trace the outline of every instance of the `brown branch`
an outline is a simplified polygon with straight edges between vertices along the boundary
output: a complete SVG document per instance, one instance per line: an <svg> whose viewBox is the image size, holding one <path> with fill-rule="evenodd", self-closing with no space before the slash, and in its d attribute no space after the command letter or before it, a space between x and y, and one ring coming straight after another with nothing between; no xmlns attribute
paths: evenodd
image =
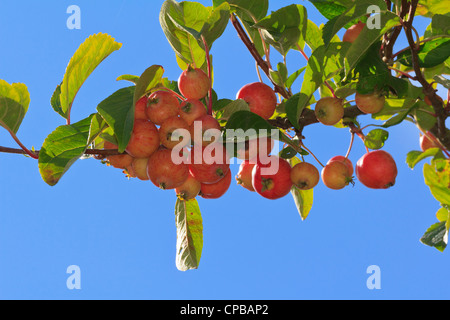
<svg viewBox="0 0 450 320"><path fill-rule="evenodd" d="M383 51L384 55L384 61L389 64L392 61L393 57L393 48L401 32L402 28L401 24L400 26L395 27L390 36L385 36L383 47L384 47ZM403 20L406 15L410 6L408 1L406 0L402 0L402 4L401 11L399 15L399 16Z"/></svg>
<svg viewBox="0 0 450 320"><path fill-rule="evenodd" d="M271 79L270 74L270 67L268 63L264 60L258 52L254 44L248 36L244 29L236 17L235 14L231 14L230 19L240 38L243 42L255 60L258 65L263 71L269 79ZM271 80L274 87L274 91L280 94L287 99L291 96L288 91L284 88L278 85Z"/></svg>
<svg viewBox="0 0 450 320"><path fill-rule="evenodd" d="M410 47L414 72L415 72L417 81L422 85L424 94L428 97L432 105L436 115L437 123L434 129L436 136L447 149L450 150L450 141L446 134L447 132L445 121L448 116L443 107L443 101L436 93L436 91L430 83L425 78L421 70L417 48L413 35L413 27L412 25L418 3L418 0L412 0L409 10L408 16L408 20L403 23L403 27Z"/></svg>
<svg viewBox="0 0 450 320"><path fill-rule="evenodd" d="M105 157L110 156L118 155L122 155L122 153L119 153L117 149L89 149L85 151L84 155L92 155ZM13 148L5 147L0 146L0 153L17 154L26 155L30 155L22 149ZM34 151L37 157L41 151Z"/></svg>

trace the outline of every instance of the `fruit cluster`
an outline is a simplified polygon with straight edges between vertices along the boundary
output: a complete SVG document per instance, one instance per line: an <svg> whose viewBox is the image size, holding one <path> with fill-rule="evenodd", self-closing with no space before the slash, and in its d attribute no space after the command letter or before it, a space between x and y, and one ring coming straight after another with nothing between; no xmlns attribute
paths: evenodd
<svg viewBox="0 0 450 320"><path fill-rule="evenodd" d="M249 190L255 192L268 199L278 199L287 195L294 186L300 190L308 190L317 186L321 178L326 187L335 190L340 190L353 183L353 175L354 171L352 162L347 158L343 156L336 156L330 159L320 174L315 166L307 162L301 162L291 167L288 161L277 156L271 155L272 160L278 162L278 170L266 173L262 172L271 165L252 160L246 160L241 163L236 179L240 185ZM367 187L374 189L387 189L395 184L397 173L396 163L390 154L381 150L377 150L365 154L358 162L356 166L356 175L359 181Z"/></svg>
<svg viewBox="0 0 450 320"><path fill-rule="evenodd" d="M147 96L142 97L135 105L135 118L133 131L125 154L109 155L106 160L111 166L124 170L128 177L135 178L146 181L150 180L156 186L165 190L175 189L176 193L180 199L187 200L192 199L199 195L207 199L215 199L224 195L231 185L231 177L229 157L225 147L220 142L216 141L217 137L210 135L211 129L222 130L219 122L207 112L207 108L202 101L209 93L211 86L211 81L203 70L189 66L179 77L178 81L179 95L166 88L161 88ZM273 114L277 104L276 95L269 86L259 83L254 83L243 87L237 94L238 98L247 101L251 110L268 120ZM250 147L247 143L247 149L238 151L238 157L248 158ZM111 142L105 140L104 149L117 150L117 146ZM179 154L182 161L174 161L174 148L180 149ZM214 150L208 153L206 149L210 144L214 145L207 150ZM215 155L217 149L221 154Z"/></svg>
<svg viewBox="0 0 450 320"><path fill-rule="evenodd" d="M221 132L220 123L209 113L202 99L206 98L211 88L211 81L204 71L190 66L180 76L178 80L179 94L165 88L159 88L150 94L143 97L136 103L134 128L125 154L108 156L107 160L111 166L125 170L128 176L150 181L156 186L165 190L174 190L180 199L189 200L199 196L208 199L217 199L224 195L231 185L230 156L224 144L211 131ZM331 158L320 174L315 165L305 162L300 162L292 167L288 161L272 153L274 142L271 137L260 136L259 138L247 140L244 147L235 151L236 158L243 160L236 178L239 185L268 199L278 199L287 195L294 186L301 190L308 190L314 188L322 180L325 186L335 190L341 189L353 182L354 167L348 158L341 156ZM369 152L360 159L356 166L356 176L367 187L378 189L387 188L394 185L397 172L396 163L386 151L378 151ZM257 114L266 120L272 117L277 106L277 98L272 88L260 82L244 85L238 92L236 98L246 101L251 112ZM318 121L326 125L334 125L343 119L344 111L343 100L332 97L326 97L319 100L314 108ZM356 95L356 105L363 113L374 113L384 106L384 96L375 93L370 95ZM104 149L118 149L112 142L105 141Z"/></svg>

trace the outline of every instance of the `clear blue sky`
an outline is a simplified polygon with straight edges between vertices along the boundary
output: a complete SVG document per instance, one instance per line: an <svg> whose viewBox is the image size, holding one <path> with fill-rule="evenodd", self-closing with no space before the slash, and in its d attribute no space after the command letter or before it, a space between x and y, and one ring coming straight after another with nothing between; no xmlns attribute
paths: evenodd
<svg viewBox="0 0 450 320"><path fill-rule="evenodd" d="M410 123L389 129L391 135L385 147L397 160L399 172L396 187L386 191L369 190L359 183L340 191L329 191L321 182L316 189L314 206L308 219L302 223L291 196L275 201L266 200L234 184L221 200L199 200L204 222L204 247L200 269L183 273L177 270L175 264L176 235L174 214L175 196L172 191L160 191L148 182L128 181L119 170L109 168L94 160L78 161L56 187L50 187L41 180L36 161L21 156L0 154L0 299L449 299L450 281L444 272L450 263L449 252L441 253L418 242L427 227L436 222L435 214L439 207L424 184L420 165L412 172L405 163L407 151L418 149L419 133ZM176 64L175 56L160 27L158 17L163 0L97 1L1 1L0 6L0 78L10 83L23 81L31 93L31 104L18 135L25 145L39 149L47 135L64 122L52 109L49 102L56 85L60 83L69 59L78 47L89 35L100 32L108 33L124 45L121 50L112 54L91 76L80 91L73 107L72 119L81 119L93 112L100 101L127 84L114 80L121 74L140 74L150 65L159 64L165 67L167 77L176 81L181 71ZM234 98L240 87L257 79L254 63L230 25L223 36L214 45L215 88L221 98ZM346 152L350 137L348 131L314 125L305 130L307 146L323 161ZM81 8L82 30L68 30L66 8L73 3ZM369 290L366 285L367 267L378 265L381 271L381 290ZM81 270L81 290L68 290L66 268L77 264ZM291 73L306 63L300 55L293 53L288 56L288 67ZM350 159L355 163L364 152L361 140L356 140ZM317 23L325 21L307 1L301 1L308 9L310 19ZM14 142L3 128L0 132L0 145L14 147ZM291 2L271 1L271 11ZM237 174L238 166L233 165L233 174ZM361 122L367 125L371 119L365 118Z"/></svg>

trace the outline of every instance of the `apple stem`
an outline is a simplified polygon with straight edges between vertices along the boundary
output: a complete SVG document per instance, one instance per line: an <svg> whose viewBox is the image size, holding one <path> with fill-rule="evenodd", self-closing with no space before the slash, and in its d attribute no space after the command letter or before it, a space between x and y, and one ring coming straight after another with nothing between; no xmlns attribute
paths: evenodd
<svg viewBox="0 0 450 320"><path fill-rule="evenodd" d="M349 125L350 131L358 136L363 142L367 152L368 153L370 152L368 148L365 144L365 136L362 131L362 129L358 128L354 123L350 123Z"/></svg>
<svg viewBox="0 0 450 320"><path fill-rule="evenodd" d="M208 104L208 114L211 115L212 115L212 69L210 55L209 51L209 47L203 35L202 34L201 38L203 42L205 51L207 66L208 72L208 76L210 80L210 87L208 95L209 99Z"/></svg>
<svg viewBox="0 0 450 320"><path fill-rule="evenodd" d="M345 159L348 159L349 156L353 146L355 133L351 131L351 139L349 147L345 157Z"/></svg>
<svg viewBox="0 0 450 320"><path fill-rule="evenodd" d="M319 159L315 156L313 152L306 147L302 141L301 143L301 147L306 150L309 154L311 154L316 161L323 167L325 167Z"/></svg>

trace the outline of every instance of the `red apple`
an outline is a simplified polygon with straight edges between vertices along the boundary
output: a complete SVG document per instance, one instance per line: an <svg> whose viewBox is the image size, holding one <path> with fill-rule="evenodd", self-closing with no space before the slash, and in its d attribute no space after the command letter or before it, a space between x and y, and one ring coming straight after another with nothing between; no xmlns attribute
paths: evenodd
<svg viewBox="0 0 450 320"><path fill-rule="evenodd" d="M260 82L248 84L241 88L237 94L237 99L242 99L246 101L249 105L250 111L260 116L265 119L269 119L274 113L277 105L277 98L272 88L265 84Z"/></svg>
<svg viewBox="0 0 450 320"><path fill-rule="evenodd" d="M357 106L359 110L366 114L374 114L379 112L383 109L385 102L385 96L378 93L365 94L365 95L356 92L355 97L355 101Z"/></svg>
<svg viewBox="0 0 450 320"><path fill-rule="evenodd" d="M178 80L178 86L181 94L187 99L196 99L198 100L204 98L208 93L211 87L211 81L206 73L202 69L196 68L189 66L180 76Z"/></svg>

